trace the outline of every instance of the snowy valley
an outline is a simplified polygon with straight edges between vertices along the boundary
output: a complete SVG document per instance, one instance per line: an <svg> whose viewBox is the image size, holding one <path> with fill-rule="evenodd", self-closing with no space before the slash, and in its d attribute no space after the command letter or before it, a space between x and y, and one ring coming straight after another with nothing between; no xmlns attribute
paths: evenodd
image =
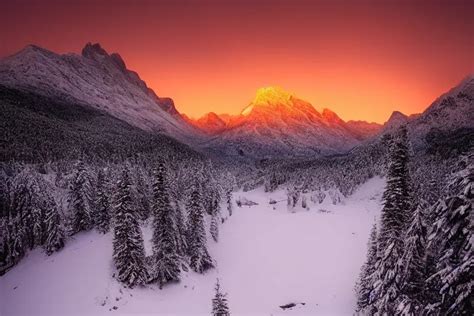
<svg viewBox="0 0 474 316"><path fill-rule="evenodd" d="M102 235L95 231L76 234L63 251L47 256L39 249L28 254L26 258L2 278L0 284L0 296L5 303L3 311L5 315L115 315L142 314L193 315L208 315L217 277L223 290L228 293L229 307L234 314L244 315L351 315L355 307L354 285L365 257L368 236L370 229L379 213L384 181L380 178L373 178L363 185L351 196L334 205L328 195L321 204L308 198L307 209L298 204L295 208L287 207L286 192L281 189L268 194L260 188L247 192L237 191L234 195L236 199L245 198L259 204L239 207L234 203L233 216L224 215L226 219L221 227L219 243L215 243L209 236L208 244L210 253L216 262L216 268L202 275L190 271L184 274L180 283L167 285L161 290L155 285L134 289L123 288L112 276L112 233ZM151 254L151 230L149 226L143 228L147 254ZM285 310L280 307L295 302L296 306ZM281 202L269 204L270 199Z"/></svg>
<svg viewBox="0 0 474 316"><path fill-rule="evenodd" d="M473 310L473 288L474 108L474 75L470 75L420 113L408 116L395 110L384 125L362 121L343 121L333 110L317 108L279 87L258 88L255 98L237 115L208 114L196 121L178 112L172 99L158 97L134 71L128 69L118 53L109 54L101 45L88 43L80 54L59 54L31 45L0 62L0 316L55 315L231 315L469 315Z"/></svg>

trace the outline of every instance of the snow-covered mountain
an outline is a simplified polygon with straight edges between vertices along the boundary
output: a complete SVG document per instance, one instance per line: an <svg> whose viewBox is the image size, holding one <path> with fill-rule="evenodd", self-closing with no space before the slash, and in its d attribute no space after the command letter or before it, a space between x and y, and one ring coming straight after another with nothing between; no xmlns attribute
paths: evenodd
<svg viewBox="0 0 474 316"><path fill-rule="evenodd" d="M79 103L102 110L127 123L148 131L163 133L191 145L213 151L257 157L329 155L343 153L358 145L363 141L394 130L406 123L414 145L420 147L426 144L426 136L434 131L450 131L462 128L473 128L474 76L469 76L459 85L440 97L423 114L407 116L396 111L384 125L359 121L345 122L329 109L317 110L309 103L280 88L272 87L259 89L253 101L238 115L232 115L209 113L195 121L177 112L172 99L157 96L135 72L128 69L118 53L109 54L98 44L89 44L84 47L81 54L57 54L31 44L19 52L0 61L0 85L9 88L24 90L60 101Z"/></svg>
<svg viewBox="0 0 474 316"><path fill-rule="evenodd" d="M474 139L474 75L470 75L455 87L435 100L422 114L413 117L409 122L408 126L414 146L419 147L426 145L426 137L429 133L444 132L453 132L457 130L464 129L470 130Z"/></svg>
<svg viewBox="0 0 474 316"><path fill-rule="evenodd" d="M415 149L421 149L427 146L427 138L429 134L436 137L436 133L453 133L458 130L465 129L474 136L474 75L470 75L464 79L461 83L436 99L424 112L408 116L398 111L394 111L388 120L381 129L380 134L391 133L395 131L402 125L406 125L408 130L411 142Z"/></svg>
<svg viewBox="0 0 474 316"><path fill-rule="evenodd" d="M190 124L202 130L207 134L217 134L223 131L226 127L227 122L223 120L220 116L213 112L210 112L197 119L192 119L182 113L183 118L187 120Z"/></svg>
<svg viewBox="0 0 474 316"><path fill-rule="evenodd" d="M199 120L195 121L196 125L205 130L214 132L215 137L206 146L220 149L230 153L247 154L251 156L276 156L280 155L287 156L294 155L299 156L336 154L344 152L353 147L372 134L372 132L367 132L366 127L362 128L356 124L349 124L340 119L337 114L328 109L323 109L320 114L311 104L277 87L268 87L259 89L254 99L239 115L222 118L216 115L208 115ZM210 127L207 127L206 122L210 122Z"/></svg>
<svg viewBox="0 0 474 316"><path fill-rule="evenodd" d="M178 139L188 139L199 133L184 120L177 111L172 99L158 97L135 72L128 69L120 55L116 53L109 54L98 44L88 43L83 49L81 55L75 54L67 54L61 55L33 45L28 46L19 52L0 61L0 84L8 87L30 91L42 95L80 103L100 109L130 124L146 130L163 132Z"/></svg>
<svg viewBox="0 0 474 316"><path fill-rule="evenodd" d="M351 120L346 122L346 126L347 124L354 132L359 134L363 138L367 138L371 137L375 135L381 130L382 126L383 125L373 122L368 122L359 120L355 121L356 120Z"/></svg>

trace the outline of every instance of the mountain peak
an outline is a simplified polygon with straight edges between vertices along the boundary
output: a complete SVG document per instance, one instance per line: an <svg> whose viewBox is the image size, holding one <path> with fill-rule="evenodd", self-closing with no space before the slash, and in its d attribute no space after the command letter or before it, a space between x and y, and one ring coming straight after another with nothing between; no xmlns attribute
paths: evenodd
<svg viewBox="0 0 474 316"><path fill-rule="evenodd" d="M93 44L89 42L85 46L82 50L82 56L86 57L87 58L92 58L97 55L108 56L108 54L106 50L101 47L100 43L95 43Z"/></svg>
<svg viewBox="0 0 474 316"><path fill-rule="evenodd" d="M288 92L284 90L280 87L274 86L259 88L253 101L254 104L287 104L290 99L292 95Z"/></svg>
<svg viewBox="0 0 474 316"><path fill-rule="evenodd" d="M226 125L226 122L220 118L220 116L213 112L210 112L205 114L201 117L197 119L193 119L187 118L187 121L191 123L193 125L197 127L206 133L211 134L215 134L220 132L224 130Z"/></svg>
<svg viewBox="0 0 474 316"><path fill-rule="evenodd" d="M327 108L324 108L322 112L322 116L330 123L342 123L344 122L336 113L331 110Z"/></svg>
<svg viewBox="0 0 474 316"><path fill-rule="evenodd" d="M408 117L408 116L399 111L393 111L388 121L388 122L395 121L405 121Z"/></svg>
<svg viewBox="0 0 474 316"><path fill-rule="evenodd" d="M256 93L255 97L251 103L241 112L242 115L247 116L251 114L254 109L276 110L280 111L283 109L292 109L295 105L295 99L293 95L280 87L274 86L267 87L263 87L258 89Z"/></svg>

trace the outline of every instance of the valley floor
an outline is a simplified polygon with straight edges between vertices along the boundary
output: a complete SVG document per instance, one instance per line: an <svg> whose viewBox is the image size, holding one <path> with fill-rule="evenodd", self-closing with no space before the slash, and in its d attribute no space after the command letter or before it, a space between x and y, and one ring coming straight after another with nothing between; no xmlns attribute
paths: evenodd
<svg viewBox="0 0 474 316"><path fill-rule="evenodd" d="M190 272L184 274L180 283L167 286L161 290L156 286L130 290L122 288L112 277L112 234L100 235L95 232L83 233L70 240L62 251L48 257L40 250L33 251L13 269L0 279L0 315L111 315L142 314L185 315L210 314L215 282L218 276L223 291L228 293L229 305L232 314L259 315L295 315L299 314L322 315L353 315L355 303L354 285L365 257L369 231L381 207L380 201L384 186L384 179L372 178L353 195L338 205L331 205L327 198L323 204L314 204L308 199L310 210L296 208L294 213L287 210L285 190L265 194L261 188L247 193L238 192L233 195L237 198L241 196L260 204L250 207L234 207L234 213L220 228L220 243L209 240L210 253L217 262L217 268L203 275ZM278 306L290 303L301 303L291 309L283 310ZM150 229L144 229L145 241L149 241L151 233ZM270 198L281 202L274 205L268 203ZM147 243L147 252L152 251Z"/></svg>

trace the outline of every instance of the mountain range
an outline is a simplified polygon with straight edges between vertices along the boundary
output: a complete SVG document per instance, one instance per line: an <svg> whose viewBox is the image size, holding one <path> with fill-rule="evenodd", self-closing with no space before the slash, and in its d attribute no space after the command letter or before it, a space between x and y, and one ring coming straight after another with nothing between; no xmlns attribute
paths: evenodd
<svg viewBox="0 0 474 316"><path fill-rule="evenodd" d="M0 84L10 88L20 89L44 96L85 104L106 112L130 124L145 130L161 132L181 140L186 140L190 135L199 134L183 120L177 111L171 98L158 97L153 90L149 88L136 72L129 70L120 55L116 53L109 54L98 44L88 43L83 49L81 55L75 54L68 54L60 55L34 45L29 45L19 52L0 61Z"/></svg>
<svg viewBox="0 0 474 316"><path fill-rule="evenodd" d="M189 121L212 137L205 145L214 148L219 148L231 154L237 149L241 152L255 156L262 155L272 156L279 155L325 155L341 153L346 151L378 132L381 126L375 123L359 122L345 122L335 113L327 108L319 112L309 103L278 87L265 87L258 90L255 97L251 103L243 109L239 115L222 117L214 113L209 113L199 119Z"/></svg>
<svg viewBox="0 0 474 316"><path fill-rule="evenodd" d="M384 125L362 121L345 121L327 107L318 111L313 105L278 87L267 87L258 89L254 99L237 115L209 113L198 119L192 119L178 112L171 98L160 97L133 71L128 69L120 55L116 53L109 54L101 45L88 43L83 49L81 54L57 54L31 44L19 52L0 61L0 86L37 95L62 102L69 102L93 108L146 132L167 135L200 151L215 152L252 157L324 156L344 153L385 133L391 132L403 124L407 124L410 136L415 148L425 148L430 134L465 129L470 133L474 127L474 76L468 76L460 84L437 99L423 113L409 116L395 111Z"/></svg>

